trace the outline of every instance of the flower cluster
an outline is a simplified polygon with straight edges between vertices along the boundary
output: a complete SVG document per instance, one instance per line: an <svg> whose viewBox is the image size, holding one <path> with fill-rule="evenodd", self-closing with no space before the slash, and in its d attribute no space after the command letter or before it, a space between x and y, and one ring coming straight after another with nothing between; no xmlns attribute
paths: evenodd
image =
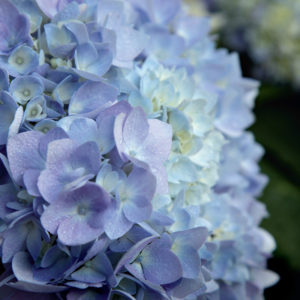
<svg viewBox="0 0 300 300"><path fill-rule="evenodd" d="M231 47L245 51L252 57L257 66L255 71L257 75L271 78L279 81L288 82L293 84L299 87L300 81L299 62L300 40L299 20L300 14L299 2L292 0L287 0L283 1L279 0L265 1L253 0L249 1L245 0L234 0L226 1L214 0L214 10L220 12L223 16L224 26L222 28L225 40Z"/></svg>
<svg viewBox="0 0 300 300"><path fill-rule="evenodd" d="M276 275L266 269L266 261L275 247L272 237L258 226L266 211L264 206L256 200L266 183L266 177L261 174L257 163L263 152L246 129L253 121L252 109L258 86L256 81L242 78L237 55L217 48L210 34L209 19L190 16L181 0L73 0L1 0L0 5L0 197L1 259L5 268L0 284L4 299L140 299L262 299L263 289L277 281Z"/></svg>

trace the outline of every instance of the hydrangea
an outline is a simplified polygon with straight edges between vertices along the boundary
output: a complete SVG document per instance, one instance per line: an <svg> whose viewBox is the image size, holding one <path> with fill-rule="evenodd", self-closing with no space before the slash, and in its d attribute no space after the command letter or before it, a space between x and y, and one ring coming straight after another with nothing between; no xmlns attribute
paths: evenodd
<svg viewBox="0 0 300 300"><path fill-rule="evenodd" d="M268 180L260 173L258 162L264 151L246 130L254 120L252 110L259 85L256 81L242 77L237 55L217 48L210 34L210 20L189 15L187 7L181 1L95 0L26 0L22 1L2 0L0 4L0 101L0 217L1 259L5 269L0 282L1 291L4 299L185 299L189 300L220 299L262 299L264 289L277 281L277 275L266 269L266 261L276 246L273 237L258 226L267 213L264 205L256 200Z"/></svg>
<svg viewBox="0 0 300 300"><path fill-rule="evenodd" d="M235 0L225 1L215 0L210 3L210 9L221 14L224 25L221 29L226 43L235 49L246 51L256 64L255 72L257 76L265 77L274 80L291 83L298 87L300 82L299 65L298 61L300 45L299 17L300 11L297 1L291 0L282 1L280 0L264 1L252 0L251 1L243 0L239 1Z"/></svg>

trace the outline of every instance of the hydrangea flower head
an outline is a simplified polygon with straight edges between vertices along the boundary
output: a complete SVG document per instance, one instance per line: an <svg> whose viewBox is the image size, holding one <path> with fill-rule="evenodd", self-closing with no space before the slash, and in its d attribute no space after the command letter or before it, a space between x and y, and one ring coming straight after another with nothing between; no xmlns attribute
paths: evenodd
<svg viewBox="0 0 300 300"><path fill-rule="evenodd" d="M256 165L264 151L245 130L253 122L252 107L259 83L242 77L237 56L217 47L209 33L209 19L190 16L182 1L88 0L23 0L2 0L0 5L0 101L0 215L1 259L5 266L0 285L7 299L162 299L260 299L265 287L277 281L276 275L265 269L265 263L275 246L272 236L258 227L261 219L266 216L266 208L257 199L267 180Z"/></svg>

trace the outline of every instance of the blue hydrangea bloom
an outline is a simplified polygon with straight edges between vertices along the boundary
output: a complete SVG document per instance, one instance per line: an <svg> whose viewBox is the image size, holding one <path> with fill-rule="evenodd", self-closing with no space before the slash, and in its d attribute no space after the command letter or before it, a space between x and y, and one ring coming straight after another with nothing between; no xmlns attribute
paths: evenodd
<svg viewBox="0 0 300 300"><path fill-rule="evenodd" d="M256 200L267 182L257 163L264 152L246 129L254 120L252 110L258 86L258 82L242 77L237 56L217 47L210 33L209 19L190 16L181 0L100 0L2 0L0 4L0 183L0 255L6 269L1 276L0 287L6 299L157 299L161 300L172 299L262 299L264 288L277 282L277 275L265 269L266 261L276 246L271 235L258 226L267 213L266 208Z"/></svg>
<svg viewBox="0 0 300 300"><path fill-rule="evenodd" d="M30 47L21 45L21 46L17 47L11 54L8 59L8 62L12 69L13 69L12 74L14 71L17 72L23 75L28 74L36 69L36 68L39 64L39 59L37 53L33 51Z"/></svg>
<svg viewBox="0 0 300 300"><path fill-rule="evenodd" d="M42 81L38 78L34 76L30 75L26 76L19 76L14 79L11 83L9 90L10 94L14 97L15 101L21 104L25 104L31 99L42 94L44 89L44 87Z"/></svg>
<svg viewBox="0 0 300 300"><path fill-rule="evenodd" d="M59 240L66 245L82 245L94 240L101 235L104 230L103 226L105 223L105 213L109 206L110 199L107 193L98 185L92 183L88 183L82 187L68 193L61 197L57 197L53 203L46 209L41 218L41 223L50 233L55 234L57 233Z"/></svg>
<svg viewBox="0 0 300 300"><path fill-rule="evenodd" d="M17 8L8 0L4 0L1 4L0 9L0 21L1 26L0 33L1 38L0 47L0 55L7 55L11 53L16 47L22 44L26 44L32 47L32 38L30 35L30 25L29 21L26 16L19 12Z"/></svg>
<svg viewBox="0 0 300 300"><path fill-rule="evenodd" d="M3 91L1 93L0 108L1 106L0 113L0 143L1 145L6 144L8 136L9 129L12 124L15 117L15 114L17 110L18 106L14 100L7 92Z"/></svg>

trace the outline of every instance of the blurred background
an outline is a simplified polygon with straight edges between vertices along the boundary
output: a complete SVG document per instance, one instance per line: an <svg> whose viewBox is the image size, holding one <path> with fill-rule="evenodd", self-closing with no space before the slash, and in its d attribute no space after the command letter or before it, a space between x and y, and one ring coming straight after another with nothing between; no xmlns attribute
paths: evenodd
<svg viewBox="0 0 300 300"><path fill-rule="evenodd" d="M270 216L262 222L262 226L274 236L277 242L277 248L273 256L268 263L270 269L278 273L282 279L276 285L266 290L265 295L266 300L300 300L300 294L300 102L300 0L186 0L192 13L200 15L209 15L213 17L212 27L218 38L219 46L239 53L244 76L258 79L261 83L260 91L255 108L256 122L249 130L253 131L258 142L263 145L266 153L260 164L262 170L269 178L269 182L260 200L266 203Z"/></svg>

